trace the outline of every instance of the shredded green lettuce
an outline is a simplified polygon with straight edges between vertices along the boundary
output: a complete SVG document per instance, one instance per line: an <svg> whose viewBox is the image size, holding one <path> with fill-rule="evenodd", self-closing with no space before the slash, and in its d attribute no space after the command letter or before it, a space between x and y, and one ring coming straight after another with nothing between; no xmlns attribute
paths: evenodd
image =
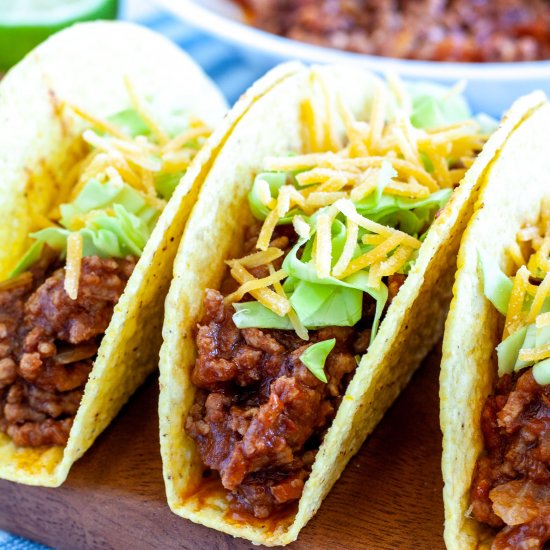
<svg viewBox="0 0 550 550"><path fill-rule="evenodd" d="M540 385L546 385L550 384L550 359L546 359L541 361L535 365L532 370L535 381Z"/></svg>
<svg viewBox="0 0 550 550"><path fill-rule="evenodd" d="M30 235L35 241L10 274L11 277L18 275L31 267L40 257L45 244L58 252L62 258L66 256L67 240L71 233L76 232L82 236L83 244L83 256L97 255L104 258L117 257L121 258L130 255L141 255L159 216L159 210L147 204L140 193L124 183L110 181L103 183L91 178L86 184L73 202L60 206L61 215L60 222L61 227L52 227L41 230Z"/></svg>
<svg viewBox="0 0 550 550"><path fill-rule="evenodd" d="M108 120L119 128L122 132L131 137L144 136L148 136L151 134L151 130L147 124L134 108L128 108L108 117Z"/></svg>
<svg viewBox="0 0 550 550"><path fill-rule="evenodd" d="M303 325L307 328L317 328L325 326L354 326L362 317L362 291L354 288L346 288L341 286L320 284L300 280L290 298L290 303Z"/></svg>
<svg viewBox="0 0 550 550"><path fill-rule="evenodd" d="M368 294L376 300L376 311L372 329L372 339L376 334L379 323L388 295L388 289L382 282L378 288L369 287L368 280L368 273L365 271L359 271L342 280L333 277L319 278L314 263L308 258L304 258L306 251L300 260L297 256L299 250L306 241L304 239L300 239L287 255L283 263L283 268L289 276L302 282L315 283L319 285L328 285L334 287L342 287L348 289L356 289ZM301 320L300 311L305 304L298 302L291 297L290 301ZM330 306L331 302L325 299L325 304ZM326 315L330 315L330 308L327 308ZM317 312L317 318L319 318L319 312Z"/></svg>
<svg viewBox="0 0 550 550"><path fill-rule="evenodd" d="M157 176L154 183L155 189L160 196L165 200L169 200L173 194L185 172L186 171L170 173L163 173Z"/></svg>
<svg viewBox="0 0 550 550"><path fill-rule="evenodd" d="M44 246L43 242L35 241L28 250L19 261L12 271L9 273L8 278L9 279L16 277L20 275L32 267L42 256Z"/></svg>
<svg viewBox="0 0 550 550"><path fill-rule="evenodd" d="M452 189L441 189L422 199L412 199L390 195L382 195L378 201L373 194L360 201L354 203L358 212L362 215L376 222L393 227L412 235L417 235L431 224L437 211L444 207L452 195Z"/></svg>
<svg viewBox="0 0 550 550"><path fill-rule="evenodd" d="M270 211L261 201L258 189L261 181L268 182L272 198L277 198L281 187L289 182L289 178L292 178L292 174L284 172L264 172L257 175L255 179L251 190L248 196L248 200L249 206L254 217L261 221L265 220ZM292 223L292 217L297 213L297 209L291 209L287 215L279 220L278 225Z"/></svg>
<svg viewBox="0 0 550 550"><path fill-rule="evenodd" d="M277 224L291 224L294 216L299 215L310 227L310 238L301 238L284 259L282 267L287 275L283 287L293 309L302 324L308 329L315 329L326 326L354 326L362 317L363 292L369 294L376 302L376 311L370 338L375 338L388 295L388 288L382 283L375 289L368 285L368 269L361 270L343 280L332 277L319 278L312 256L312 248L316 226L316 218L330 207L319 209L310 216L294 205L285 216L278 220ZM399 230L423 240L438 211L445 206L452 194L452 189L441 189L422 199L413 199L394 195L385 192L387 186L397 174L390 161L382 162L375 190L364 198L354 202L357 212L368 219ZM418 128L431 128L445 126L471 118L471 112L464 98L458 90L430 84L412 84L410 88L412 99L411 122ZM271 211L261 200L260 188L267 182L272 199L277 199L281 187L288 184L301 188L296 179L296 172L263 172L256 175L248 200L251 212L256 219L264 221ZM238 328L253 327L261 328L292 329L288 316L278 316L256 301L234 304L235 312L233 319ZM346 240L345 216L338 214L334 219L331 230L332 243L332 267L336 264L343 251ZM361 227L353 259L365 253L374 247L362 243L361 238L367 232ZM401 271L407 273L416 259L416 252Z"/></svg>
<svg viewBox="0 0 550 550"><path fill-rule="evenodd" d="M325 363L328 356L334 347L336 342L335 338L316 343L310 346L300 355L300 359L305 366L309 369L312 374L322 382L327 383L327 379L324 370Z"/></svg>
<svg viewBox="0 0 550 550"><path fill-rule="evenodd" d="M521 328L509 336L498 345L496 349L498 360L498 372L499 376L512 373L518 360L518 354L524 343L527 331L527 326Z"/></svg>
<svg viewBox="0 0 550 550"><path fill-rule="evenodd" d="M478 258L482 271L484 293L487 298L501 314L506 315L513 285L511 279L504 274L494 259L493 259L484 251L478 248Z"/></svg>
<svg viewBox="0 0 550 550"><path fill-rule="evenodd" d="M533 349L536 345L536 324L529 324L526 328L525 338L521 347L523 349ZM514 371L517 372L529 366L533 365L534 361L528 361L520 360L518 357L514 366Z"/></svg>
<svg viewBox="0 0 550 550"><path fill-rule="evenodd" d="M426 82L409 83L407 87L412 99L412 113L410 118L413 125L418 128L431 129L446 126L472 118L472 113L464 96L456 89Z"/></svg>
<svg viewBox="0 0 550 550"><path fill-rule="evenodd" d="M250 328L264 328L284 330L292 330L293 327L288 316L280 316L275 313L257 301L250 301L246 302L237 302L232 304L236 311L233 317L233 321L239 329Z"/></svg>

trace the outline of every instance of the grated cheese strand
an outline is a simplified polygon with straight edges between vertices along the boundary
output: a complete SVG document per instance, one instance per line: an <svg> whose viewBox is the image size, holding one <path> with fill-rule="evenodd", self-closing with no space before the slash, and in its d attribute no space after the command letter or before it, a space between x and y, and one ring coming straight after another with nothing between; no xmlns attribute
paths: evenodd
<svg viewBox="0 0 550 550"><path fill-rule="evenodd" d="M291 307L288 299L283 298L273 291L268 288L257 288L249 292L252 296L266 307L281 317L287 315ZM235 260L231 262L229 262L231 267L230 273L235 280L241 284L245 283L256 278Z"/></svg>
<svg viewBox="0 0 550 550"><path fill-rule="evenodd" d="M130 98L135 109L151 130L161 145L165 145L169 143L170 140L168 135L161 129L149 112L141 98L137 93L133 84L129 77L125 75L124 81Z"/></svg>
<svg viewBox="0 0 550 550"><path fill-rule="evenodd" d="M334 217L329 214L320 214L317 219L317 228L315 252L314 257L317 274L320 278L326 278L330 276L332 257L332 239L331 228Z"/></svg>
<svg viewBox="0 0 550 550"><path fill-rule="evenodd" d="M252 293L252 291L269 287L287 277L287 273L282 269L266 277L260 279L256 278L251 279L245 282L235 291L226 297L225 300L229 303L238 302L248 293Z"/></svg>
<svg viewBox="0 0 550 550"><path fill-rule="evenodd" d="M522 266L518 271L514 279L512 290L508 306L503 337L504 340L508 335L513 333L520 326L523 317L522 310L530 274L526 266Z"/></svg>
<svg viewBox="0 0 550 550"><path fill-rule="evenodd" d="M402 269L406 263L410 258L413 252L412 248L404 246L400 246L388 259L380 263L380 274L383 276L387 276L392 275Z"/></svg>
<svg viewBox="0 0 550 550"><path fill-rule="evenodd" d="M354 253L357 246L358 231L359 227L352 219L348 218L346 221L347 231L344 247L340 256L332 271L333 277L340 277L344 272L352 259Z"/></svg>
<svg viewBox="0 0 550 550"><path fill-rule="evenodd" d="M523 254L519 245L517 242L513 242L507 249L507 253L514 262L517 268L518 268L525 264L525 260Z"/></svg>
<svg viewBox="0 0 550 550"><path fill-rule="evenodd" d="M302 323L293 308L291 308L287 315L297 335L303 340L308 341L309 339L308 331ZM284 298L288 299L280 282L276 281L273 286L278 295ZM275 273L274 267L270 264L268 267L271 275Z"/></svg>
<svg viewBox="0 0 550 550"><path fill-rule="evenodd" d="M272 210L268 215L265 220L260 232L256 246L260 250L267 250L271 241L272 236L275 228L279 219L278 215L277 210Z"/></svg>
<svg viewBox="0 0 550 550"><path fill-rule="evenodd" d="M534 322L541 310L544 304L545 299L549 296L550 292L550 272L547 272L542 282L538 287L535 294L532 304L526 319L526 323L530 323Z"/></svg>
<svg viewBox="0 0 550 550"><path fill-rule="evenodd" d="M368 140L371 150L376 150L378 144L381 140L384 127L387 107L386 102L386 95L383 91L382 86L379 82L376 82L372 103L369 122L370 130Z"/></svg>
<svg viewBox="0 0 550 550"><path fill-rule="evenodd" d="M67 107L71 109L74 113L84 120L88 122L94 127L106 133L124 140L129 138L122 131L114 125L104 120L95 117L89 113L85 110L77 106L70 104L66 104Z"/></svg>
<svg viewBox="0 0 550 550"><path fill-rule="evenodd" d="M341 275L341 277L345 278L356 272L366 268L374 264L378 264L386 260L388 254L402 243L404 234L397 233L390 236L373 249L361 256L350 262L348 266Z"/></svg>
<svg viewBox="0 0 550 550"><path fill-rule="evenodd" d="M241 266L248 268L253 268L270 263L279 258L285 253L278 248L271 247L266 250L254 253L248 255L239 259L238 261Z"/></svg>
<svg viewBox="0 0 550 550"><path fill-rule="evenodd" d="M311 229L308 223L304 220L302 216L297 215L293 217L292 222L294 229L300 238L305 239L310 239Z"/></svg>
<svg viewBox="0 0 550 550"><path fill-rule="evenodd" d="M541 328L550 325L550 312L546 312L546 313L539 314L536 318L536 324L537 328Z"/></svg>
<svg viewBox="0 0 550 550"><path fill-rule="evenodd" d="M68 236L67 243L67 255L65 271L64 288L70 299L76 300L78 296L79 284L81 270L83 247L83 242L82 235L77 232L73 232Z"/></svg>
<svg viewBox="0 0 550 550"><path fill-rule="evenodd" d="M540 361L544 359L550 358L550 344L537 348L521 349L518 355L519 360L531 362L532 361L536 362Z"/></svg>

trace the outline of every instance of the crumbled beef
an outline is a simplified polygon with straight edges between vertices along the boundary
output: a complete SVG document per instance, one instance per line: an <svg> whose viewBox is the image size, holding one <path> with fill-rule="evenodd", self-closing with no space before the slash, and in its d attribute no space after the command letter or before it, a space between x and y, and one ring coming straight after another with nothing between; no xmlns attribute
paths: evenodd
<svg viewBox="0 0 550 550"><path fill-rule="evenodd" d="M550 3L546 0L469 0L404 0L398 1L360 0L239 0L245 5L254 25L273 33L310 43L367 54L403 58L444 61L485 62L524 61L550 58Z"/></svg>
<svg viewBox="0 0 550 550"><path fill-rule="evenodd" d="M320 438L334 414L349 378L356 368L353 346L355 334L350 327L332 327L310 332L310 340L306 343L290 331L247 329L240 330L232 323L233 307L224 304L222 293L208 289L205 300L205 315L199 327L197 337L198 355L192 375L193 383L201 389L187 419L186 430L198 444L203 462L207 467L219 471L224 487L233 492L233 500L258 517L266 517L287 503L299 498L312 461L309 444ZM298 359L310 344L332 338L336 339L335 347L327 359L325 366L328 383L320 382Z"/></svg>
<svg viewBox="0 0 550 550"><path fill-rule="evenodd" d="M204 466L218 472L233 506L262 518L282 510L300 498L317 450L357 365L355 355L365 353L370 343L377 302L370 296L364 293L362 319L353 327L329 327L309 332L309 341L303 341L294 331L251 328L238 329L233 321L234 307L225 303L224 298L238 287L233 278L227 275L221 283L221 292L207 289L204 302L205 313L196 331L197 357L191 376L192 381L199 390L186 421L186 431L196 441ZM325 364L326 384L317 379L300 360L301 354L312 344L333 338L337 341ZM280 225L275 228L270 245L283 250L283 255L272 263L279 270L286 255L298 240L292 225ZM244 255L254 252L261 226L255 224L247 228L244 237ZM388 306L406 279L405 275L396 274L387 278L388 292ZM268 267L260 266L249 270L257 279L269 275Z"/></svg>
<svg viewBox="0 0 550 550"><path fill-rule="evenodd" d="M481 427L483 432L485 451L478 459L471 489L472 513L477 520L500 530L493 544L494 550L502 550L510 548L542 548L550 538L550 385L539 386L532 375L532 368L517 375L505 375L498 380L494 394L487 398L482 412Z"/></svg>
<svg viewBox="0 0 550 550"><path fill-rule="evenodd" d="M118 301L135 266L136 258L130 257L122 260L104 259L97 257L83 257L77 300L71 300L64 290L64 270L59 268L58 258L47 249L42 259L19 278L0 287L0 430L9 435L18 446L62 445L66 442L102 337L110 321L114 307Z"/></svg>

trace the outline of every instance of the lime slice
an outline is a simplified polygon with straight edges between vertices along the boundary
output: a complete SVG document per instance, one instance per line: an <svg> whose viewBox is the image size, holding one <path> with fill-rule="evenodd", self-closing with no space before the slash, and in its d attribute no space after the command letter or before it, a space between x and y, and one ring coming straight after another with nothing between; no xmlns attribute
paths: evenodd
<svg viewBox="0 0 550 550"><path fill-rule="evenodd" d="M118 0L0 0L0 70L6 70L20 60L33 48L52 34L78 21L86 21L98 19L115 19L118 9Z"/></svg>

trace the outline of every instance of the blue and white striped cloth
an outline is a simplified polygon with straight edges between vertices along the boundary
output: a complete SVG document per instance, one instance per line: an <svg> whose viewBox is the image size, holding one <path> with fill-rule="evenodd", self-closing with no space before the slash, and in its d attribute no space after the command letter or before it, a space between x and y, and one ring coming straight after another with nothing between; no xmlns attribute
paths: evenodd
<svg viewBox="0 0 550 550"><path fill-rule="evenodd" d="M121 11L121 18L128 19L148 27L168 37L189 53L217 84L225 95L229 103L233 104L252 82L271 67L267 64L254 62L240 50L230 45L212 37L183 23L167 12L144 0L127 0L122 2ZM48 550L46 546L0 531L0 550Z"/></svg>

